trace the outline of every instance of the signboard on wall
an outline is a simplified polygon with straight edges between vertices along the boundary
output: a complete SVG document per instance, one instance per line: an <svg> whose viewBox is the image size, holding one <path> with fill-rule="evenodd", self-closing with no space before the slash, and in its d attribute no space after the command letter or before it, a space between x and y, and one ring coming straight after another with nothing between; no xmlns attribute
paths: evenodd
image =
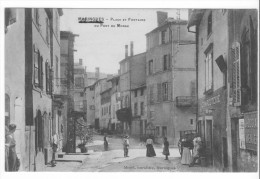
<svg viewBox="0 0 260 179"><path fill-rule="evenodd" d="M245 128L244 119L239 119L239 145L241 149L246 149L245 142Z"/></svg>
<svg viewBox="0 0 260 179"><path fill-rule="evenodd" d="M258 135L257 124L257 111L253 112L247 113L244 114L245 124L245 141L246 149L250 150L257 151L257 139Z"/></svg>

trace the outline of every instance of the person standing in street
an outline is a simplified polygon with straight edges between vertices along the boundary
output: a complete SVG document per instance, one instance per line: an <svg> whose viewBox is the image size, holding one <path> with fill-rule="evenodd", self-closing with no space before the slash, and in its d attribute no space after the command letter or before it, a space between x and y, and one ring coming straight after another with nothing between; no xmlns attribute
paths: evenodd
<svg viewBox="0 0 260 179"><path fill-rule="evenodd" d="M153 147L153 143L152 136L149 136L149 137L146 142L146 146L147 150L146 155L148 157L152 157L156 156L156 155L155 151Z"/></svg>
<svg viewBox="0 0 260 179"><path fill-rule="evenodd" d="M105 133L104 138L104 150L107 151L108 151L108 146L107 135Z"/></svg>
<svg viewBox="0 0 260 179"><path fill-rule="evenodd" d="M167 156L166 157L165 160L168 160L168 156L170 155L169 150L169 142L167 141L167 137L164 137L164 142L163 155Z"/></svg>
<svg viewBox="0 0 260 179"><path fill-rule="evenodd" d="M129 139L127 138L130 138L126 135L125 137L124 135L123 143L124 153L124 157L130 157L128 156L129 144Z"/></svg>
<svg viewBox="0 0 260 179"><path fill-rule="evenodd" d="M55 157L55 153L57 152L58 144L58 137L57 133L55 133L52 138L52 148L53 152L52 157L51 166L53 167L57 166L54 164L56 164Z"/></svg>
<svg viewBox="0 0 260 179"><path fill-rule="evenodd" d="M20 163L16 153L16 142L14 138L14 133L16 129L16 125L14 124L10 124L8 128L9 128L9 133L6 137L7 143L6 141L6 145L9 149L8 162L8 171L18 171L19 169Z"/></svg>
<svg viewBox="0 0 260 179"><path fill-rule="evenodd" d="M189 167L195 166L194 165L197 160L198 158L199 160L201 153L201 146L202 148L201 143L201 139L200 137L196 137L193 141L194 145L193 152L193 157L192 161L189 165Z"/></svg>
<svg viewBox="0 0 260 179"><path fill-rule="evenodd" d="M186 140L188 139L184 138L182 142L183 152L181 160L181 163L184 165L189 165L192 159L190 150L191 146L190 142Z"/></svg>

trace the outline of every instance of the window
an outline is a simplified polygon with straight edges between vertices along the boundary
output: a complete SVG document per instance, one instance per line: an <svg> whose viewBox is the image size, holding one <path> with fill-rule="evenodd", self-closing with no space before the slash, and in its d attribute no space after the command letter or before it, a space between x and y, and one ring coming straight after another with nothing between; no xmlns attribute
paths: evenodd
<svg viewBox="0 0 260 179"><path fill-rule="evenodd" d="M34 45L33 55L34 61L34 83L37 87L39 84L39 61L38 57L39 59L38 55L39 57L39 52L36 47L36 45Z"/></svg>
<svg viewBox="0 0 260 179"><path fill-rule="evenodd" d="M151 85L150 86L150 95L149 93L150 97L150 104L153 104L154 102L154 84L153 84Z"/></svg>
<svg viewBox="0 0 260 179"><path fill-rule="evenodd" d="M162 87L163 101L169 100L168 99L168 83L166 82L164 83L162 83Z"/></svg>
<svg viewBox="0 0 260 179"><path fill-rule="evenodd" d="M162 128L162 135L163 137L167 137L167 128L168 127L164 126Z"/></svg>
<svg viewBox="0 0 260 179"><path fill-rule="evenodd" d="M46 18L46 43L49 45L50 38L49 40L50 37L49 36L49 20L50 19Z"/></svg>
<svg viewBox="0 0 260 179"><path fill-rule="evenodd" d="M138 103L134 103L134 116L137 116L138 114Z"/></svg>
<svg viewBox="0 0 260 179"><path fill-rule="evenodd" d="M58 87L59 73L59 60L57 56L56 57L56 63L55 67L56 67L55 74L56 78L55 76L56 80L56 84Z"/></svg>
<svg viewBox="0 0 260 179"><path fill-rule="evenodd" d="M135 97L137 97L137 90L135 90L134 93L135 93Z"/></svg>
<svg viewBox="0 0 260 179"><path fill-rule="evenodd" d="M171 59L169 53L168 55L164 55L163 58L163 71L169 70L171 67Z"/></svg>
<svg viewBox="0 0 260 179"><path fill-rule="evenodd" d="M80 97L84 97L84 92L80 92Z"/></svg>
<svg viewBox="0 0 260 179"><path fill-rule="evenodd" d="M190 119L190 125L193 125L193 119Z"/></svg>
<svg viewBox="0 0 260 179"><path fill-rule="evenodd" d="M160 127L158 126L156 126L156 136L160 136Z"/></svg>
<svg viewBox="0 0 260 179"><path fill-rule="evenodd" d="M144 94L144 89L142 87L141 92L141 96L145 95Z"/></svg>
<svg viewBox="0 0 260 179"><path fill-rule="evenodd" d="M235 103L239 104L239 95L241 95L241 101L243 105L247 105L250 103L254 104L256 103L258 98L257 95L257 88L258 82L257 77L257 60L258 62L257 54L258 50L257 45L257 24L253 25L253 21L251 16L249 16L248 21L248 26L244 27L241 39L241 41L242 45L237 42L234 43L232 50L233 52L235 49L235 55L233 73L237 75L234 76L234 81L236 78L236 83L234 90L237 94L233 94L237 96L236 98L235 98L237 102ZM256 26L256 28L253 27Z"/></svg>
<svg viewBox="0 0 260 179"><path fill-rule="evenodd" d="M83 78L81 77L76 77L75 80L75 87L78 88L82 88L84 86L83 83Z"/></svg>
<svg viewBox="0 0 260 179"><path fill-rule="evenodd" d="M36 87L38 87L42 89L43 87L43 59L41 55L40 54L39 50L37 50L35 44L34 46L34 83Z"/></svg>
<svg viewBox="0 0 260 179"><path fill-rule="evenodd" d="M5 25L6 27L16 22L16 8L6 8L5 11Z"/></svg>
<svg viewBox="0 0 260 179"><path fill-rule="evenodd" d="M212 13L211 11L208 17L208 25L207 30L208 34L207 32L208 36L212 33Z"/></svg>
<svg viewBox="0 0 260 179"><path fill-rule="evenodd" d="M141 116L145 115L144 114L144 102L141 102L140 104L140 108Z"/></svg>
<svg viewBox="0 0 260 179"><path fill-rule="evenodd" d="M149 75L153 74L153 60L150 60L149 63L149 70L148 68L149 72L148 70Z"/></svg>
<svg viewBox="0 0 260 179"><path fill-rule="evenodd" d="M45 71L46 85L46 93L48 94L50 91L50 84L49 71L49 67L48 62L45 62Z"/></svg>
<svg viewBox="0 0 260 179"><path fill-rule="evenodd" d="M207 91L212 90L213 86L213 53L212 49L206 54L205 67L205 92L209 92Z"/></svg>
<svg viewBox="0 0 260 179"><path fill-rule="evenodd" d="M161 32L161 44L165 44L166 42L166 30L162 31Z"/></svg>

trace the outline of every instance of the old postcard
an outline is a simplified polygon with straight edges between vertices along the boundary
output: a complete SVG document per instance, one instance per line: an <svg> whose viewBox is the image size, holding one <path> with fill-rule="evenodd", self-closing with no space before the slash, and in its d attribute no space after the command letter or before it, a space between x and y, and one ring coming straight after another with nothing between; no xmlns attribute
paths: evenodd
<svg viewBox="0 0 260 179"><path fill-rule="evenodd" d="M259 166L258 139L258 59L259 15L258 7L242 8L107 8L53 7L46 6L32 7L13 7L8 5L3 8L4 12L4 49L4 67L5 123L4 141L5 145L3 173L18 172L180 172L212 173L235 172L248 172L257 174Z"/></svg>

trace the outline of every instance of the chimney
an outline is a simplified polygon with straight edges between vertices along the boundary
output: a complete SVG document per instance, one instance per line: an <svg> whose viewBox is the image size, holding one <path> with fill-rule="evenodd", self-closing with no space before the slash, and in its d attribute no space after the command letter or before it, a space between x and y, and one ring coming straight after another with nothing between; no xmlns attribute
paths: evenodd
<svg viewBox="0 0 260 179"><path fill-rule="evenodd" d="M99 67L96 67L95 76L96 79L98 80L100 77Z"/></svg>
<svg viewBox="0 0 260 179"><path fill-rule="evenodd" d="M167 12L157 11L157 22L158 28L160 26L165 22L168 17L168 13Z"/></svg>
<svg viewBox="0 0 260 179"><path fill-rule="evenodd" d="M79 64L82 65L82 59L79 59Z"/></svg>
<svg viewBox="0 0 260 179"><path fill-rule="evenodd" d="M133 56L133 41L131 41L130 44L130 56Z"/></svg>
<svg viewBox="0 0 260 179"><path fill-rule="evenodd" d="M128 45L125 45L125 58L129 57L128 56Z"/></svg>

